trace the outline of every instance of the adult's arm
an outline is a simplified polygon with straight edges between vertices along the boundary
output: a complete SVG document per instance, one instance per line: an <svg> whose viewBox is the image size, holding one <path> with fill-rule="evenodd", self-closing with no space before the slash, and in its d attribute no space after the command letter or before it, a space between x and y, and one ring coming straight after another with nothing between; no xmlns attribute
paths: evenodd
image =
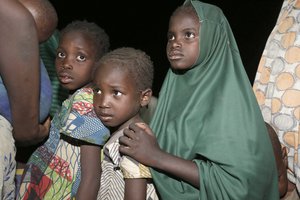
<svg viewBox="0 0 300 200"><path fill-rule="evenodd" d="M47 128L41 129L42 135L40 135L39 120L39 81L40 77L39 68L39 60L38 39L34 19L27 9L20 4L17 0L0 0L0 24L3 26L0 29L0 73L8 93L11 108L12 116L13 135L16 141L22 144L30 145L41 141L47 133Z"/></svg>

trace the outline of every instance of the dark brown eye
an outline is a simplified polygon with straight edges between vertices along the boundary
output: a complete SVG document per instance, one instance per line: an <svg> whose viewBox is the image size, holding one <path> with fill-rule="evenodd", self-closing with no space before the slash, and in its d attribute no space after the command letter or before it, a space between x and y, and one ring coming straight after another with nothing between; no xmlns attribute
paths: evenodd
<svg viewBox="0 0 300 200"><path fill-rule="evenodd" d="M186 34L186 38L191 38L191 39L196 37L196 34L192 32L187 32Z"/></svg>
<svg viewBox="0 0 300 200"><path fill-rule="evenodd" d="M57 57L60 58L65 58L65 54L62 52L57 52Z"/></svg>
<svg viewBox="0 0 300 200"><path fill-rule="evenodd" d="M77 60L81 62L85 61L86 59L87 58L83 55L80 55L76 57Z"/></svg>

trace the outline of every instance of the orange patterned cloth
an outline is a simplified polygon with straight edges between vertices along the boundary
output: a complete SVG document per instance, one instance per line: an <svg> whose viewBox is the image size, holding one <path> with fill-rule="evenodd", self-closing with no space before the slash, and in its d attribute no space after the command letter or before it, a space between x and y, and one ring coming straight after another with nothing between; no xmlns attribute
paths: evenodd
<svg viewBox="0 0 300 200"><path fill-rule="evenodd" d="M272 125L278 135L281 144L287 147L288 151L288 179L292 182L296 184L298 191L300 191L300 173L299 150L300 130L299 126L300 118L300 37L300 0L284 0L277 22L268 39L259 64L253 87L256 96L262 112L265 121Z"/></svg>

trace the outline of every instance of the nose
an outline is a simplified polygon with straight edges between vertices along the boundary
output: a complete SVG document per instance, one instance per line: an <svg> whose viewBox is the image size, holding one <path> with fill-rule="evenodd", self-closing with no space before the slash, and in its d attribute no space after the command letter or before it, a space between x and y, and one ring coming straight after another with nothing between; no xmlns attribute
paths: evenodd
<svg viewBox="0 0 300 200"><path fill-rule="evenodd" d="M68 62L63 62L61 66L63 69L72 69L72 65Z"/></svg>
<svg viewBox="0 0 300 200"><path fill-rule="evenodd" d="M173 40L169 41L168 40L167 49L171 50L172 49L178 48L182 46L182 41L180 39L176 38Z"/></svg>
<svg viewBox="0 0 300 200"><path fill-rule="evenodd" d="M59 66L63 69L72 69L71 59L70 59L67 57L63 58L65 59L60 59L57 61L61 64Z"/></svg>
<svg viewBox="0 0 300 200"><path fill-rule="evenodd" d="M102 94L100 94L94 93L93 102L94 100L94 105L95 107L103 109L103 108L107 108L111 107L109 105L109 98L106 96Z"/></svg>
<svg viewBox="0 0 300 200"><path fill-rule="evenodd" d="M182 44L180 39L175 38L172 42L171 46L172 44L172 47L180 47L181 45Z"/></svg>

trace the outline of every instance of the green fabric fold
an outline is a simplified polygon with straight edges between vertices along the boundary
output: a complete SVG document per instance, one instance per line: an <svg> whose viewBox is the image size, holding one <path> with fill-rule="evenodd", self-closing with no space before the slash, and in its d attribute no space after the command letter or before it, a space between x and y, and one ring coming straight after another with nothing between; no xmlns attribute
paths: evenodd
<svg viewBox="0 0 300 200"><path fill-rule="evenodd" d="M160 147L169 153L195 162L199 169L200 190L185 182L162 172L151 169L155 184L163 200L179 199L192 200L196 199L207 200L219 199L256 200L260 199L269 200L279 199L276 166L272 148L263 119L249 80L241 60L238 48L229 24L223 13L218 7L195 0L186 2L191 2L199 17L200 23L200 55L194 66L183 74L178 74L170 69L167 74L160 93L157 108L150 126L156 135Z"/></svg>

